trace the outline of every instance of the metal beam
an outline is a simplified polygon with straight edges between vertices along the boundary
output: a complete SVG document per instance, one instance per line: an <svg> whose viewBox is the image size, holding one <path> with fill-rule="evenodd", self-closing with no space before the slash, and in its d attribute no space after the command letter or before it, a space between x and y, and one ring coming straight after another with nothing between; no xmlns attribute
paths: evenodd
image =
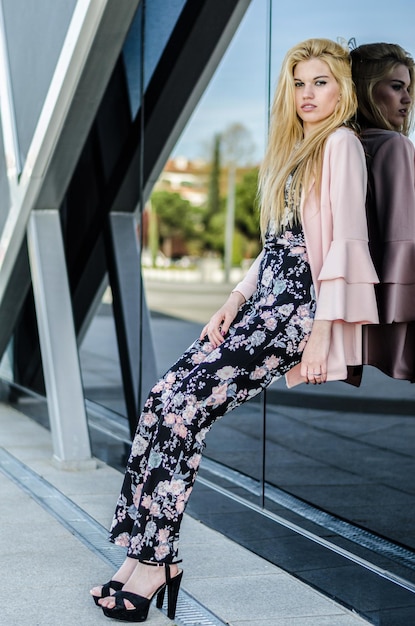
<svg viewBox="0 0 415 626"><path fill-rule="evenodd" d="M139 251L135 218L131 213L116 213L109 216L109 232L107 253L110 282L112 288L114 317L116 328L126 403L131 435L135 432L138 414L142 400L156 380L157 372L150 320L142 282Z"/></svg>
<svg viewBox="0 0 415 626"><path fill-rule="evenodd" d="M53 458L58 465L65 469L78 469L94 465L91 454L80 368L72 311L71 299L68 281L59 211L37 211L32 213L28 225L28 247L39 334L53 446Z"/></svg>

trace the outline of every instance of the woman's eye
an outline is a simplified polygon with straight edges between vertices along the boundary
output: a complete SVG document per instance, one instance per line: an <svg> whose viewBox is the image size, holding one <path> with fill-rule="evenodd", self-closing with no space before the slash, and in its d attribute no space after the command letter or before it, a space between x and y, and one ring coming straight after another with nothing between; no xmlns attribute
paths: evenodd
<svg viewBox="0 0 415 626"><path fill-rule="evenodd" d="M321 81L316 81L316 86L323 86L327 84L327 81L319 80Z"/></svg>
<svg viewBox="0 0 415 626"><path fill-rule="evenodd" d="M296 89L298 87L302 87L303 85L304 84L300 81L295 81L295 85Z"/></svg>

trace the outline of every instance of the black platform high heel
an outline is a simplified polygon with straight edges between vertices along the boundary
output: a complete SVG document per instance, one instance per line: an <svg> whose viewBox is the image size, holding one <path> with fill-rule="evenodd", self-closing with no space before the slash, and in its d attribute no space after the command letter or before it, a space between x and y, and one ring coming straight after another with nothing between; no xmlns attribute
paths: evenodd
<svg viewBox="0 0 415 626"><path fill-rule="evenodd" d="M135 593L122 590L116 592L113 597L116 603L113 608L109 608L103 607L103 611L106 616L113 619L129 622L145 622L148 616L150 606L154 596L157 596L156 604L157 608L162 609L166 587L168 595L168 608L167 613L169 618L174 619L176 611L177 602L183 571L181 571L172 578L169 564L164 564L165 569L166 581L153 594L150 598L143 597ZM128 601L135 607L132 609L126 608L124 600ZM146 565L159 566L155 563L146 563Z"/></svg>
<svg viewBox="0 0 415 626"><path fill-rule="evenodd" d="M166 566L166 583L162 589L158 592L157 597L156 605L158 609L162 609L163 605L166 587L167 589L167 615L172 621L175 617L178 595L183 574L182 570L171 579L170 568L167 564Z"/></svg>
<svg viewBox="0 0 415 626"><path fill-rule="evenodd" d="M102 586L101 596L91 594L94 601L97 606L99 606L99 600L107 597L111 596L111 589L115 592L122 590L124 583L118 582L120 581L110 580Z"/></svg>

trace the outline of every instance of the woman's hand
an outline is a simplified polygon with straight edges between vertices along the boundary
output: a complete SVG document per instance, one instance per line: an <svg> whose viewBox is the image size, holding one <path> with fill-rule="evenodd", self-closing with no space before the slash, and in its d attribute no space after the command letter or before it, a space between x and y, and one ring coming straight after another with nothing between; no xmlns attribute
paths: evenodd
<svg viewBox="0 0 415 626"><path fill-rule="evenodd" d="M301 376L305 378L307 383L320 384L327 381L327 361L331 338L331 332L332 322L323 320L315 320L312 329L310 336L302 355L301 366Z"/></svg>
<svg viewBox="0 0 415 626"><path fill-rule="evenodd" d="M246 301L244 297L239 291L233 291L230 295L226 302L224 304L211 318L202 330L200 337L201 340L207 335L211 344L215 348L219 346L224 340L224 337L228 331L231 324L235 318L241 305Z"/></svg>

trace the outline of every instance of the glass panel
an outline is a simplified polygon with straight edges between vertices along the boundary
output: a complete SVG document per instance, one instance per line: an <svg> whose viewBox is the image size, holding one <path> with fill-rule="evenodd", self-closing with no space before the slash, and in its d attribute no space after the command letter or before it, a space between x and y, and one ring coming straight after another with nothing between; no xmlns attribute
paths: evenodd
<svg viewBox="0 0 415 626"><path fill-rule="evenodd" d="M77 0L52 3L48 0L2 0L11 80L21 161L23 166L33 135L62 47Z"/></svg>
<svg viewBox="0 0 415 626"><path fill-rule="evenodd" d="M171 0L167 3L163 0L153 0L146 3L145 30L145 53L144 76L144 86L147 87L152 77L157 64L164 50L172 31L183 8L186 0ZM137 114L140 102L140 73L142 14L143 3L141 3L132 24L123 49L123 53L132 114L134 119Z"/></svg>
<svg viewBox="0 0 415 626"><path fill-rule="evenodd" d="M90 401L99 404L115 413L125 416L126 411L116 335L110 289L106 289L102 302L90 324L80 347L79 352L83 384L85 397Z"/></svg>
<svg viewBox="0 0 415 626"><path fill-rule="evenodd" d="M415 506L413 477L415 473L415 453L410 442L415 431L414 411L415 389L409 382L393 380L374 368L366 366L361 387L357 389L343 383L329 383L320 389L305 385L287 391L282 380L273 385L268 393L266 436L266 480L272 487L267 507L280 511L281 506L291 507L304 517L316 520L316 510L320 509L379 535L414 548L413 519L406 513ZM277 2L273 2L272 37L273 47L272 81L274 86L284 53L293 45L313 34L333 39L355 40L357 45L378 41L397 42L413 55L415 51L412 26L415 16L415 6L400 0L392 5L388 2L363 2L355 0L341 6L325 0L320 2L318 11L311 10L307 2L301 0L290 10L280 11ZM323 527L330 522L329 517L319 517Z"/></svg>
<svg viewBox="0 0 415 626"><path fill-rule="evenodd" d="M250 5L214 76L193 113L181 137L173 151L172 156L184 156L190 159L206 158L207 145L211 144L214 136L235 123L241 123L250 133L254 142L250 162L258 164L262 157L266 140L267 74L266 58L267 24L267 3L260 0L253 0Z"/></svg>
<svg viewBox="0 0 415 626"><path fill-rule="evenodd" d="M147 214L148 226L147 250L143 256L147 302L151 311L155 345L160 372L164 369L160 363L165 360L166 368L199 335L202 327L225 300L259 250L259 235L255 204L257 169L263 153L266 134L266 34L267 3L257 0L252 2L218 68L180 138L155 188ZM227 487L240 491L232 480L235 475L254 486L253 495L258 502L258 483L262 475L262 405L257 401L242 406L220 420L208 435L203 467L205 472L219 482L228 478ZM236 181L233 260L228 283L223 264L226 216L229 211L229 197L233 190L232 174L234 168ZM182 211L182 230L172 237L174 226L171 215ZM211 219L208 214L215 185L219 199ZM159 229L155 236L160 247L155 254L151 249L152 225ZM194 229L189 241L190 223L186 235L183 222L193 220ZM220 173L215 174L215 162ZM255 48L254 60L250 53Z"/></svg>
<svg viewBox="0 0 415 626"><path fill-rule="evenodd" d="M146 89L157 65L170 37L172 31L187 0L171 0L167 3L163 0L152 0L146 3L145 42L145 66L144 71Z"/></svg>
<svg viewBox="0 0 415 626"><path fill-rule="evenodd" d="M2 233L4 225L6 221L9 212L10 206L10 194L8 181L7 177L6 162L4 149L3 136L1 129L0 130L0 197L2 200L0 208L0 233Z"/></svg>
<svg viewBox="0 0 415 626"><path fill-rule="evenodd" d="M125 68L127 85L132 116L134 118L138 111L140 105L141 83L141 74L140 70L141 62L141 51L142 45L141 38L143 3L140 3L131 26L124 45L122 54Z"/></svg>

